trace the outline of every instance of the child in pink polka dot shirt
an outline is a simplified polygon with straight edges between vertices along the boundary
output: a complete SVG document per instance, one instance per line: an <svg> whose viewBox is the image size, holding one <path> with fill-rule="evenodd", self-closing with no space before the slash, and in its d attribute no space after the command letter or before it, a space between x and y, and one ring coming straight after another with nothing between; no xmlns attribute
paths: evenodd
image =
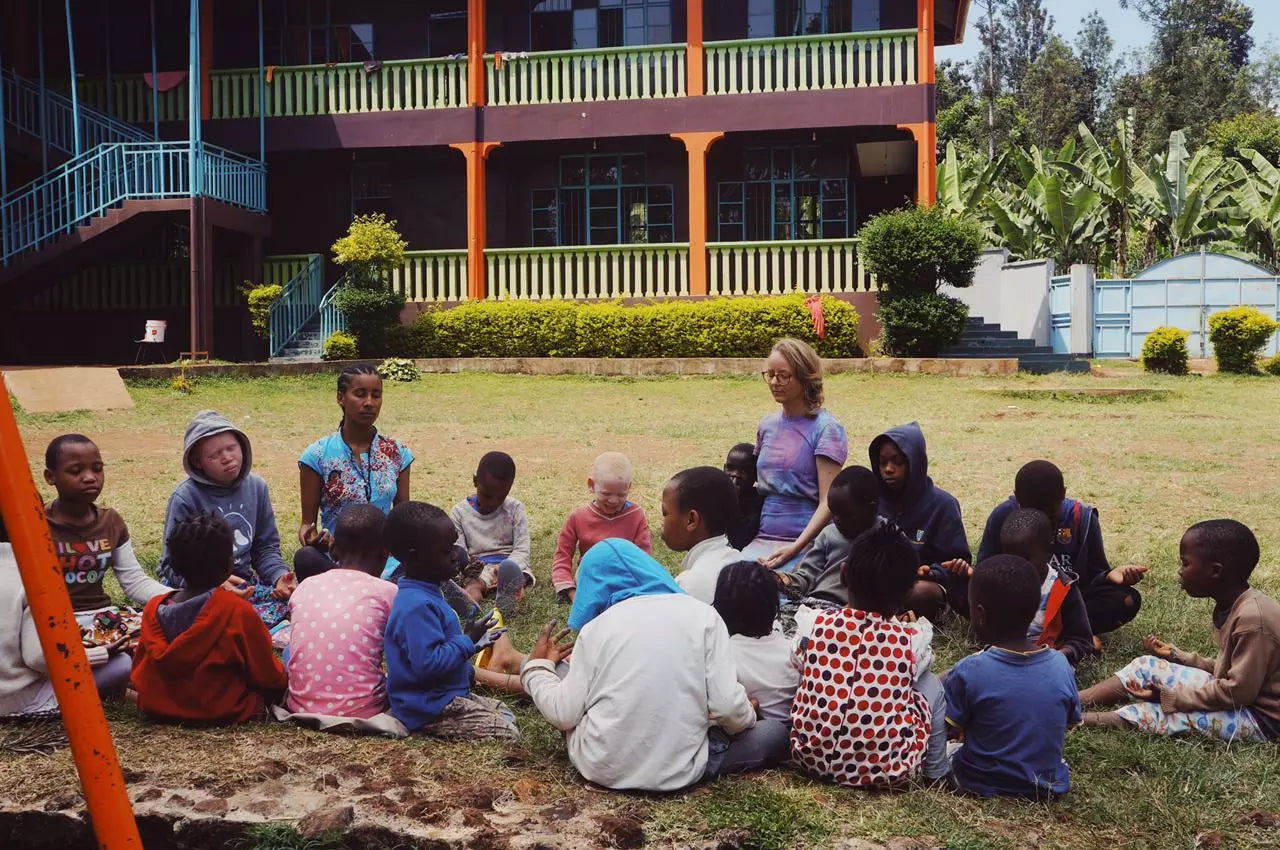
<svg viewBox="0 0 1280 850"><path fill-rule="evenodd" d="M792 707L791 755L793 761L808 774L849 787L896 785L923 770L930 779L946 774L943 689L932 673L921 676L923 647L919 645L915 626L892 619L914 585L918 560L909 542L893 525L883 524L856 537L841 575L849 594L849 608L819 615L809 636L801 643L802 677Z"/></svg>
<svg viewBox="0 0 1280 850"><path fill-rule="evenodd" d="M370 505L353 505L344 510L336 522L333 549L336 567L300 583L290 601L292 635L287 667L290 677L287 704L289 711L355 718L371 718L387 710L386 684L383 669L383 634L397 587L380 578L387 558L381 537L385 516L381 510Z"/></svg>

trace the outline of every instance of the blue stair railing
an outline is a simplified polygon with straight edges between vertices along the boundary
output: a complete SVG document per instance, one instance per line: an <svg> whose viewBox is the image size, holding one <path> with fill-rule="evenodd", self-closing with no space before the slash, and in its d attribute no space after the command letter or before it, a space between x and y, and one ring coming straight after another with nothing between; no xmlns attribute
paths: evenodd
<svg viewBox="0 0 1280 850"><path fill-rule="evenodd" d="M336 307L335 298L347 281L345 274L324 296L321 300L319 309L320 321L320 334L322 342L328 339L331 334L338 331L346 331L348 327L345 315Z"/></svg>
<svg viewBox="0 0 1280 850"><path fill-rule="evenodd" d="M284 285L280 298L272 304L269 316L269 352L272 357L278 356L307 324L315 318L325 294L324 287L324 265L322 256L315 253L300 271Z"/></svg>
<svg viewBox="0 0 1280 850"><path fill-rule="evenodd" d="M6 123L23 132L39 138L42 134L41 117L41 89L38 84L6 69L0 69L0 97L4 97L4 115ZM80 103L79 109L82 150L88 151L100 144L120 142L142 142L155 141L155 137L148 132ZM66 156L74 156L75 142L74 112L70 98L46 87L43 94L45 100L49 147Z"/></svg>
<svg viewBox="0 0 1280 850"><path fill-rule="evenodd" d="M17 188L0 199L0 265L7 265L24 253L38 249L126 201L202 196L258 212L266 212L265 165L260 161L204 143L153 141L103 144L64 163L30 184ZM191 158L194 154L200 185L194 194L191 185Z"/></svg>

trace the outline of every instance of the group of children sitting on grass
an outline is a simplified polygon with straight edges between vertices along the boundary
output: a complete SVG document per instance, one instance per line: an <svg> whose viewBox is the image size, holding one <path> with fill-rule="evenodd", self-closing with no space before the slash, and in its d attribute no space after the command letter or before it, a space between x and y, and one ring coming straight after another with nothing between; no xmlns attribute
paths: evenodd
<svg viewBox="0 0 1280 850"><path fill-rule="evenodd" d="M603 453L587 479L593 501L570 514L560 533L552 571L554 592L569 607L566 630L549 623L527 656L512 647L504 626L534 586L528 516L512 492L515 462L501 451L483 455L474 476L475 492L449 511L397 496L389 510L371 502L346 506L327 529L327 561L299 583L283 559L267 484L253 472L250 440L227 419L206 410L187 429L183 459L188 476L169 500L158 582L142 571L120 514L95 504L105 484L102 457L88 437L64 434L47 447L44 478L58 493L46 510L74 609L86 635L96 683L103 695L131 694L145 717L192 724L236 724L267 714L318 728L429 735L451 740L519 739L516 721L504 701L476 694L476 685L527 696L551 724L564 732L570 759L586 779L613 789L675 790L720 775L789 762L809 775L849 786L892 785L919 775L972 794L1049 798L1070 788L1062 744L1068 727L1079 724L1250 741L1280 738L1280 606L1248 584L1260 552L1251 530L1231 519L1196 523L1181 538L1179 583L1190 597L1214 599L1213 634L1221 654L1209 660L1148 636L1143 655L1100 684L1077 693L1073 666L1102 647L1097 637L1136 616L1143 568L1109 566L1095 509L1066 497L1062 473L1048 461L1032 461L1017 472L1013 496L992 511L973 565L956 500L929 479L924 437L916 423L886 431L869 445L870 467L844 467L825 496L832 519L791 572L772 570L741 555L759 523L752 445L734 446L721 468L703 465L674 474L661 494L661 540L686 556L675 577L653 558L645 511L628 499L633 470L624 454ZM9 545L0 542L0 717L55 712L57 705ZM963 619L983 648L944 672L933 669L933 624L957 629ZM139 621L112 605L101 583L110 569L131 601L145 605Z"/></svg>

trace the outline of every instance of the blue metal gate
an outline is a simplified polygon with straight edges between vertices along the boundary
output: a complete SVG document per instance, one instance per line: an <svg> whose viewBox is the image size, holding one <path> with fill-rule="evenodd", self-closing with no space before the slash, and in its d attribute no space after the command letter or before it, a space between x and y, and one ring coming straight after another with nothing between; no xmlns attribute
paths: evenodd
<svg viewBox="0 0 1280 850"><path fill-rule="evenodd" d="M1213 352L1208 337L1208 318L1216 313L1241 305L1255 306L1269 316L1280 319L1280 279L1261 267L1227 255L1204 253L1177 257L1157 264L1132 279L1095 280L1093 350L1096 357L1138 358L1147 335L1158 327L1167 326L1176 327L1189 332L1188 351L1192 357L1211 357ZM1269 341L1265 354L1276 354L1280 334ZM1055 302L1050 310L1056 315L1057 307Z"/></svg>

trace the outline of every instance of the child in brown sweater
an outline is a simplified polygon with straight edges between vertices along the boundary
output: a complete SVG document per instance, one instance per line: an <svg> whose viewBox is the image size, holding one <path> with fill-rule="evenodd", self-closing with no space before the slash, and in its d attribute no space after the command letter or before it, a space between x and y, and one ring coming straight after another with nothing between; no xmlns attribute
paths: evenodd
<svg viewBox="0 0 1280 850"><path fill-rule="evenodd" d="M1214 598L1213 636L1221 652L1216 660L1186 652L1149 634L1142 643L1149 654L1136 659L1109 679L1079 694L1085 707L1107 706L1133 700L1116 711L1084 713L1084 725L1130 728L1164 736L1195 733L1226 741L1262 741L1280 739L1280 605L1247 582L1259 559L1259 545L1251 530L1234 520L1212 520L1195 524L1183 535L1179 549L1181 565L1178 582L1191 598Z"/></svg>

